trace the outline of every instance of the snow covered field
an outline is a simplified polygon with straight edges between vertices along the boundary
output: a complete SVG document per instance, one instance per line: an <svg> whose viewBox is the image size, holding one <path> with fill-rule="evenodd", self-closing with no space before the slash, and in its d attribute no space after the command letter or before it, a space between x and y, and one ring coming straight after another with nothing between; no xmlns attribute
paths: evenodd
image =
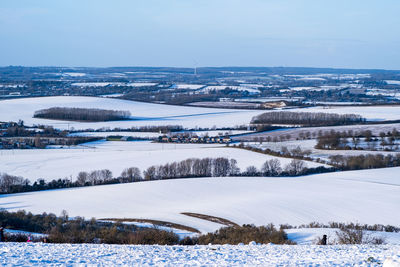
<svg viewBox="0 0 400 267"><path fill-rule="evenodd" d="M80 171L90 171L104 169L110 169L116 177L126 168L131 167L137 167L143 171L150 166L185 160L189 158L222 157L238 160L238 166L244 171L248 166L253 165L260 169L265 161L276 157L271 156L245 150L234 148L228 148L223 145L217 144L193 144L153 143L149 141L129 142L113 141L115 142L98 141L83 144L72 148L13 150L0 150L0 171L10 174L22 176L35 182L38 178L49 180L61 178L75 178ZM281 161L281 165L284 166L289 163L292 159L284 158L276 158ZM307 167L317 167L322 165L314 162L306 162Z"/></svg>
<svg viewBox="0 0 400 267"><path fill-rule="evenodd" d="M225 218L239 224L252 223L259 225L264 225L269 223L298 225L313 222L327 223L331 221L376 224L390 224L398 227L400 220L400 168L381 169L330 173L291 178L243 177L183 179L100 186L5 195L0 198L0 207L12 211L24 209L33 213L52 212L59 215L64 209L72 216L80 216L102 218L141 218L167 221L193 227L203 232L210 232L218 229L223 225L181 214L183 212L192 212Z"/></svg>
<svg viewBox="0 0 400 267"><path fill-rule="evenodd" d="M111 245L77 244L7 243L0 243L0 265L14 266L81 265L113 266L117 265L138 266L334 266L377 266L389 263L389 258L393 262L400 262L400 245L369 246L363 245L341 246L300 246L278 245L227 245L185 246L132 245Z"/></svg>
<svg viewBox="0 0 400 267"><path fill-rule="evenodd" d="M253 116L263 113L263 111L247 110L218 109L155 104L108 98L86 97L60 96L54 97L24 98L0 101L0 121L17 121L21 119L28 125L38 124L47 125L52 125L57 128L62 129L90 129L88 128L97 129L105 127L116 128L114 127L128 128L135 126L168 125L181 125L186 128L194 128L198 127L211 128L215 126L220 127L231 127L249 124ZM118 110L127 110L131 112L132 116L135 120L129 121L95 122L73 122L32 118L35 111L56 106L65 107L96 108Z"/></svg>

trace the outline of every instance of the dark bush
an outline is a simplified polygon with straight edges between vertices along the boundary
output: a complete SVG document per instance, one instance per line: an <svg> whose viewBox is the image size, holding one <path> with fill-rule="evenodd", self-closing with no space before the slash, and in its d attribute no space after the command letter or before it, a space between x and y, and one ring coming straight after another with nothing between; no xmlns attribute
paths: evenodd
<svg viewBox="0 0 400 267"><path fill-rule="evenodd" d="M131 115L129 111L108 110L100 109L78 108L56 107L51 108L39 110L34 113L34 117L37 118L56 119L60 120L81 121L89 121L93 122L100 121L109 121L124 120L129 119Z"/></svg>
<svg viewBox="0 0 400 267"><path fill-rule="evenodd" d="M268 224L270 225L257 227L253 225L244 225L240 227L236 226L222 228L213 233L203 235L198 238L198 244L203 244L203 245L211 243L214 244L229 244L248 243L252 241L265 244L267 243L282 244L294 244L287 237L286 233L282 230L277 230L272 224Z"/></svg>

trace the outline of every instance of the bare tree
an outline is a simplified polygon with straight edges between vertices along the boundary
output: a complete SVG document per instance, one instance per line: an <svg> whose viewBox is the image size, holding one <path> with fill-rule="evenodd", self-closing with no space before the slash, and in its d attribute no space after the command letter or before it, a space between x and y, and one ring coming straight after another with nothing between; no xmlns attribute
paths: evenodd
<svg viewBox="0 0 400 267"><path fill-rule="evenodd" d="M77 177L77 182L80 184L78 185L84 186L89 180L89 174L86 172L82 171L81 173L80 171Z"/></svg>
<svg viewBox="0 0 400 267"><path fill-rule="evenodd" d="M302 173L306 167L306 164L301 160L294 159L285 167L285 171L288 172L289 175L298 175Z"/></svg>
<svg viewBox="0 0 400 267"><path fill-rule="evenodd" d="M247 174L245 175L251 176L255 176L259 173L258 169L254 166L248 166L246 169L245 173Z"/></svg>
<svg viewBox="0 0 400 267"><path fill-rule="evenodd" d="M261 169L262 174L266 176L275 176L279 175L282 171L280 161L277 159L270 159L272 160L267 160L263 165Z"/></svg>

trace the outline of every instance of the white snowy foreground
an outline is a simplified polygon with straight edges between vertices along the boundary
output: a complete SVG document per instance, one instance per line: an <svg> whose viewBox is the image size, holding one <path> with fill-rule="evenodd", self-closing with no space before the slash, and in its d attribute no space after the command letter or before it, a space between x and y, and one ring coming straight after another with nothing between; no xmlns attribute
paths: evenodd
<svg viewBox="0 0 400 267"><path fill-rule="evenodd" d="M26 125L51 125L59 129L92 129L99 129L105 127L109 127L112 129L116 127L127 128L141 126L166 125L181 125L186 128L192 128L201 127L205 128L220 127L231 127L249 124L252 117L264 112L261 110L242 110L190 107L147 103L126 100L96 97L67 96L24 98L0 101L0 121L14 121L23 120ZM93 108L130 111L133 120L102 122L76 122L33 118L34 112L41 109L49 108L52 107L64 107Z"/></svg>
<svg viewBox="0 0 400 267"><path fill-rule="evenodd" d="M40 178L47 180L66 178L75 180L77 174L81 171L91 171L103 169L110 169L115 177L119 176L125 168L133 167L137 167L142 171L153 165L157 165L169 163L185 160L189 158L209 158L225 157L231 159L236 159L240 168L244 171L248 166L253 165L260 169L265 160L278 159L283 167L289 163L292 159L288 158L281 158L245 150L234 148L228 148L223 145L217 144L172 144L154 143L147 141L130 142L112 141L108 142L104 141L98 141L83 144L74 148L15 150L0 150L0 172L21 176L33 182ZM315 162L306 162L307 167L317 167L323 165Z"/></svg>
<svg viewBox="0 0 400 267"><path fill-rule="evenodd" d="M5 195L0 197L0 207L11 211L26 210L34 213L51 212L58 215L65 209L71 217L78 216L101 218L141 218L167 221L193 227L203 232L210 232L221 228L221 224L187 216L180 213L185 212L198 213L225 218L239 224L247 224L264 225L269 223L299 225L312 222L327 223L332 221L367 224L387 224L400 227L400 168L387 168L381 169L330 173L298 177L282 177L278 178L254 177L199 178L153 181L125 184L109 185Z"/></svg>
<svg viewBox="0 0 400 267"><path fill-rule="evenodd" d="M138 266L380 266L396 266L400 261L400 245L386 245L376 246L358 245L336 246L300 246L278 245L227 245L185 246L131 245L62 244L21 243L0 243L0 264L12 266L75 265L90 265L113 266L117 265Z"/></svg>

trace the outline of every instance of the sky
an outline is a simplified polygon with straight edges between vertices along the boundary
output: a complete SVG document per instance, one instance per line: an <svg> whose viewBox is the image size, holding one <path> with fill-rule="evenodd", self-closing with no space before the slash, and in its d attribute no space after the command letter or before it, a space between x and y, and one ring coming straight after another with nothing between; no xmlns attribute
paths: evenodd
<svg viewBox="0 0 400 267"><path fill-rule="evenodd" d="M93 66L97 67L116 66L161 66L182 67L205 66L272 66L400 69L400 0L195 0L13 0L0 0L0 66L14 65L31 66Z"/></svg>

